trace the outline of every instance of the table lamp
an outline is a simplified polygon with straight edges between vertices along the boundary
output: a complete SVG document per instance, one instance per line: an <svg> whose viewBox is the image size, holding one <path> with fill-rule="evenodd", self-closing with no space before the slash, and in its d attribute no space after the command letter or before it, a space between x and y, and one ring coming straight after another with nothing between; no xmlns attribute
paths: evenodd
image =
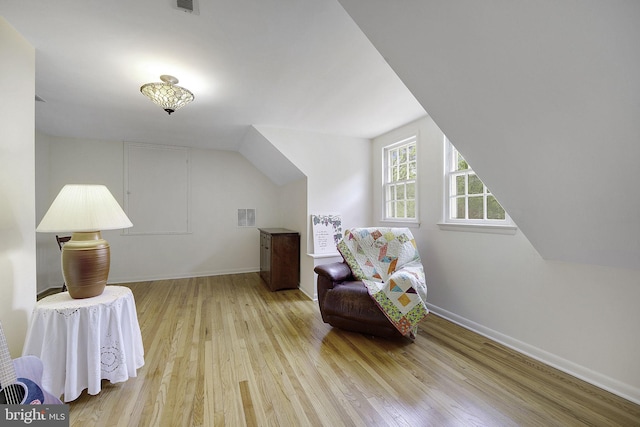
<svg viewBox="0 0 640 427"><path fill-rule="evenodd" d="M121 229L134 226L105 185L65 185L55 199L49 209L36 229L37 232L72 232L71 240L64 244L61 255L63 276L71 298L87 298L101 295L106 285L110 266L110 247L107 241L101 238L101 230Z"/></svg>

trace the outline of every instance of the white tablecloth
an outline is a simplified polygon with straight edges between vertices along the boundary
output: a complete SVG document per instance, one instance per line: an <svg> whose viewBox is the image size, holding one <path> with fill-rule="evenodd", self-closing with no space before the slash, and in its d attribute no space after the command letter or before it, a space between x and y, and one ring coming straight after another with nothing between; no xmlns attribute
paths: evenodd
<svg viewBox="0 0 640 427"><path fill-rule="evenodd" d="M113 383L122 382L131 377L136 377L136 370L144 365L144 350L133 295L129 288L120 286L107 286L101 296L84 299L72 299L67 292L52 295L37 302L30 323L22 355L34 355L40 358L44 364L43 387L56 396L64 395L64 402L76 400L85 388L93 396L101 391L101 379L106 379Z"/></svg>

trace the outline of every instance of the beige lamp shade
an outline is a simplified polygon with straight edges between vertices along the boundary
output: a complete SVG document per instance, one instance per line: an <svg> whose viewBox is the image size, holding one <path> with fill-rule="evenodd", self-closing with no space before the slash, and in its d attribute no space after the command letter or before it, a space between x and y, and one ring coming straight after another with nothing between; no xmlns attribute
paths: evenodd
<svg viewBox="0 0 640 427"><path fill-rule="evenodd" d="M99 295L103 292L107 282L110 265L110 247L107 241L102 238L100 230L129 228L133 225L105 185L66 185L60 192L36 229L39 232L72 232L72 237L62 248L62 265L63 275L71 298L87 298Z"/></svg>
<svg viewBox="0 0 640 427"><path fill-rule="evenodd" d="M66 232L107 230L129 228L133 225L111 193L105 185L65 185L56 198L35 231L42 232Z"/></svg>

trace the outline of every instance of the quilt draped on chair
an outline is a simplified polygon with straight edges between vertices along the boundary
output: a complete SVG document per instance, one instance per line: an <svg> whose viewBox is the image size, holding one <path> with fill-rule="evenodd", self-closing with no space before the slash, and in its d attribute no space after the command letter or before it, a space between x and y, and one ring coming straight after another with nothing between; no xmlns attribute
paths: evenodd
<svg viewBox="0 0 640 427"><path fill-rule="evenodd" d="M338 244L338 249L356 278L363 281L370 295L401 334L414 338L414 332L418 324L429 312L425 304L427 290L424 269L419 256L414 238L408 228L382 228L355 228L347 230L343 238Z"/></svg>

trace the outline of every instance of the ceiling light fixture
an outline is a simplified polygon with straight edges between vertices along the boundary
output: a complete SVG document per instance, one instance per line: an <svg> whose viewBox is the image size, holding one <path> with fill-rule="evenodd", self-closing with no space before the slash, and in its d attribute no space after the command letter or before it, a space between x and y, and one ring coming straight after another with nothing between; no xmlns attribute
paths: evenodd
<svg viewBox="0 0 640 427"><path fill-rule="evenodd" d="M192 92L178 85L177 87L178 79L169 75L160 75L161 82L144 84L140 89L141 93L163 108L169 115L176 110L183 107L194 100L194 96Z"/></svg>

